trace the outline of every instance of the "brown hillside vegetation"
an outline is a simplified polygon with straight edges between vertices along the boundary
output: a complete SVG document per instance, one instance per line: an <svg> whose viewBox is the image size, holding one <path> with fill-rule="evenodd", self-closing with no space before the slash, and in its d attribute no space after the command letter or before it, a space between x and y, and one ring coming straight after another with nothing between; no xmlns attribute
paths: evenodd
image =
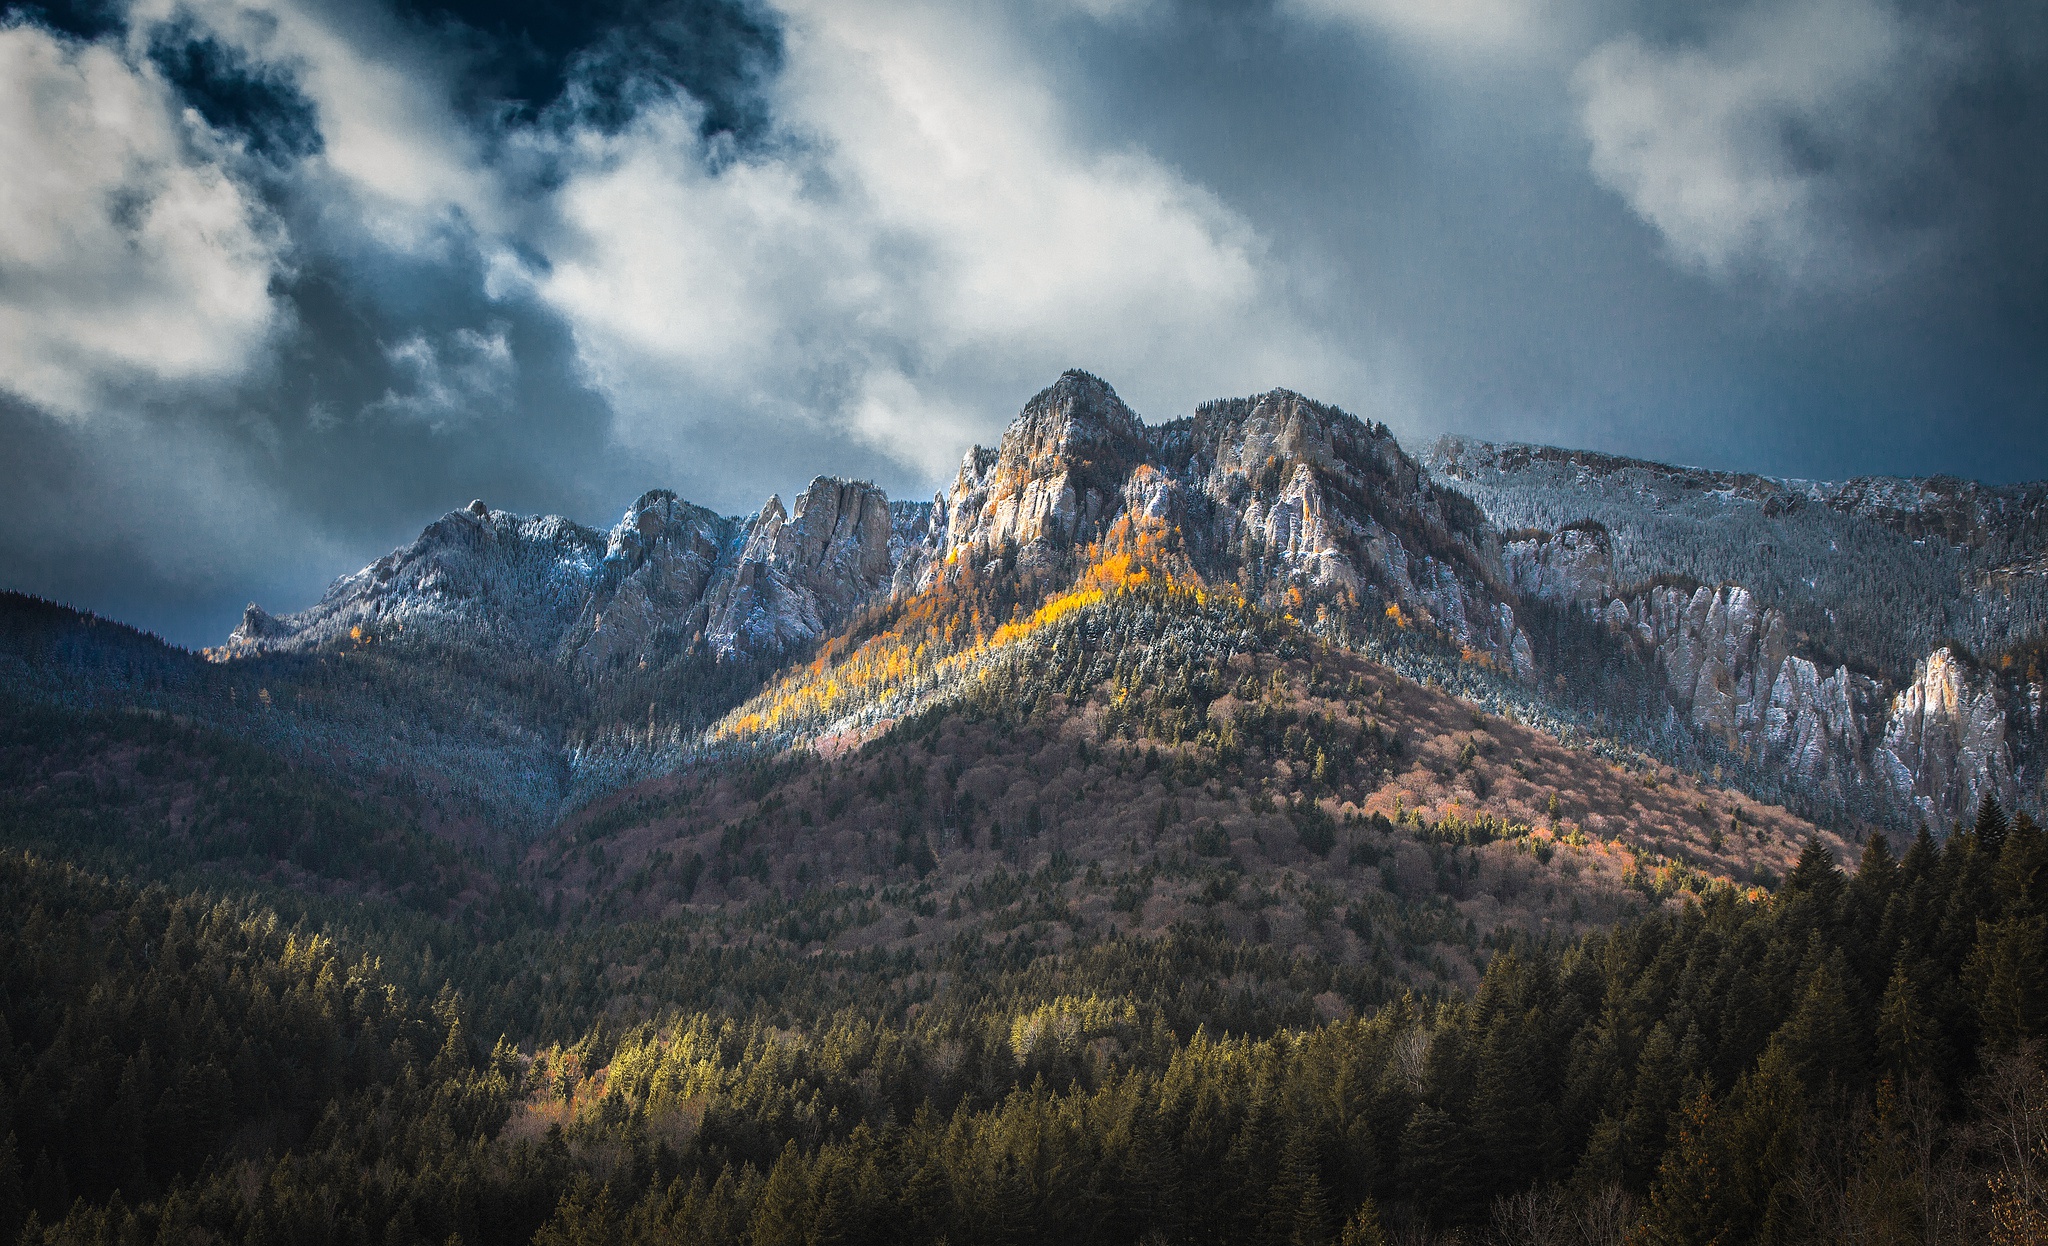
<svg viewBox="0 0 2048 1246"><path fill-rule="evenodd" d="M572 917L696 919L716 935L763 931L814 951L945 946L958 939L1062 945L1078 937L1158 933L1181 922L1216 923L1233 936L1380 972L1420 986L1469 985L1504 932L1561 937L1722 886L1753 892L1783 876L1813 834L1845 857L1850 845L1781 810L1666 768L1627 769L1415 682L1354 654L1303 642L1294 658L1249 653L1185 662L1159 678L1115 678L1048 692L1069 638L1052 639L1008 681L900 723L864 745L829 758L805 749L744 768L659 779L587 810L533 850L526 866L541 895ZM1196 718L1176 691L1193 683L1219 689Z"/></svg>

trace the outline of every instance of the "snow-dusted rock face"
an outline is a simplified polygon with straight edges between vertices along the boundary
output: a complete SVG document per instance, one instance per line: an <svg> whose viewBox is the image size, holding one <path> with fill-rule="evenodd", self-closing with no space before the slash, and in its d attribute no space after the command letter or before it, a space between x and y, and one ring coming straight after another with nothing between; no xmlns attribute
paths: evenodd
<svg viewBox="0 0 2048 1246"><path fill-rule="evenodd" d="M252 604L223 648L224 655L309 649L356 639L422 635L454 643L548 649L580 613L608 549L605 535L557 516L524 518L475 502L430 524L413 543L334 583L316 606L293 615L271 616Z"/></svg>
<svg viewBox="0 0 2048 1246"><path fill-rule="evenodd" d="M779 651L815 638L890 586L894 567L891 512L886 497L872 485L819 477L788 514L775 497L751 520L723 517L660 489L641 496L607 535L557 517L526 519L474 503L435 522L413 544L336 583L316 606L294 615L272 616L253 605L216 658L403 639L549 653L594 674L664 658L701 641L723 656Z"/></svg>
<svg viewBox="0 0 2048 1246"><path fill-rule="evenodd" d="M1331 590L1392 604L1525 674L1532 670L1529 645L1497 583L1491 534L1461 497L1439 494L1387 430L1288 391L1203 404L1192 417L1150 427L1140 423L1106 383L1084 373L1070 372L1030 401L994 451L977 446L967 451L953 486L933 501L930 545L919 561L918 585L927 587L958 559L986 560L1011 543L1022 565L1055 563L1126 515L1162 520L1178 527L1204 572L1262 586L1276 597L1292 585Z"/></svg>
<svg viewBox="0 0 2048 1246"><path fill-rule="evenodd" d="M1791 630L1782 612L1760 607L1740 585L1692 590L1662 587L1609 603L1598 612L1610 629L1629 638L1641 656L1661 668L1673 706L1693 727L1797 777L1806 790L1839 798L1867 797L1898 815L1943 830L1971 814L1982 795L1992 793L2008 806L2030 804L2015 757L2006 693L1996 675L1975 669L1951 647L1938 648L1919 664L1913 679L1898 689L1839 664L1831 673L1792 651ZM2038 683L2026 685L2030 705L2039 705Z"/></svg>
<svg viewBox="0 0 2048 1246"><path fill-rule="evenodd" d="M1913 479L1866 477L1837 482L1804 481L1666 465L1591 452L1445 436L1428 449L1423 462L1440 481L1467 494L1500 529L1559 529L1575 521L1598 521L1610 534L1615 582L1640 583L1675 574L1706 583L1736 583L1797 617L1819 649L1846 655L1902 685L1932 649L1953 637L1979 652L1993 652L2048 626L2048 482L1993 486L1941 477Z"/></svg>
<svg viewBox="0 0 2048 1246"><path fill-rule="evenodd" d="M891 522L889 549L892 568L890 592L893 597L914 593L938 555L936 532L942 532L946 523L943 500L930 503L892 501L888 503Z"/></svg>
<svg viewBox="0 0 2048 1246"><path fill-rule="evenodd" d="M788 509L774 497L753 517L723 517L659 489L641 496L608 533L555 517L523 518L476 503L438 519L415 542L336 582L312 609L279 617L252 606L217 657L409 639L546 656L592 677L655 668L701 646L724 658L782 653L829 634L869 603L931 587L956 564L1014 556L1016 566L1061 571L1123 516L1174 525L1201 574L1234 582L1286 609L1307 589L1433 627L1531 683L1566 672L1541 670L1521 619L1537 602L1581 612L1627 642L1661 685L1673 719L1819 794L1866 801L1945 829L1984 793L2036 806L2048 747L2039 676L1978 670L1952 649L1907 648L1930 623L1882 629L1889 614L1974 618L1979 629L2021 631L2048 520L2038 487L1989 488L1951 481L1856 481L1828 486L1654 465L1590 454L1446 439L1431 453L1439 471L1495 509L1491 520L1461 492L1439 486L1384 428L1285 390L1201 405L1192 416L1147 427L1101 379L1071 371L1028 402L994 449L970 448L952 485L929 503L891 503L874 485L818 477ZM1977 596L2008 611L1965 615L1951 598L1927 606L1928 585L1968 586L1979 562L2006 577ZM1695 587L1691 569L1755 568L1760 578ZM1891 648L1860 652L1843 639L1876 635ZM1897 598L1890 604L1851 589L1868 581ZM1814 654L1849 652L1857 669ZM1941 541L1984 540L1961 554Z"/></svg>
<svg viewBox="0 0 2048 1246"><path fill-rule="evenodd" d="M1156 437L1166 456L1185 447L1186 473L1211 503L1210 543L1230 564L1293 578L1395 605L1526 677L1534 668L1500 572L1497 536L1462 496L1440 491L1383 427L1281 389L1258 397L1203 404L1191 421L1162 426Z"/></svg>
<svg viewBox="0 0 2048 1246"><path fill-rule="evenodd" d="M1661 674L1673 711L1690 726L1795 777L1804 789L1854 799L1945 831L1988 790L2010 805L2040 808L2048 739L2028 715L2041 698L2038 675L1978 670L1941 639L1954 633L1993 653L2039 629L2048 617L2048 485L1989 486L1941 477L1809 482L1663 465L1588 452L1445 437L1426 456L1433 472L1476 499L1496 524L1562 528L1557 534L1508 540L1502 548L1506 576L1521 594L1592 609ZM1615 589L1617 580L1719 579L1720 588ZM1567 540L1574 519L1594 521L1609 536L1606 549ZM1808 657L1814 652L1848 653L1859 669Z"/></svg>
<svg viewBox="0 0 2048 1246"><path fill-rule="evenodd" d="M1894 696L1876 757L1880 774L1896 795L1933 826L1945 826L1969 814L1987 791L2010 803L2014 798L2014 778L2005 705L1997 680L1976 670L1950 648L1937 649L1920 666L1913 681Z"/></svg>
<svg viewBox="0 0 2048 1246"><path fill-rule="evenodd" d="M1519 594L1561 603L1605 602L1615 588L1611 538L1603 526L1590 521L1568 526L1555 533L1509 537L1502 544L1502 557L1508 580Z"/></svg>
<svg viewBox="0 0 2048 1246"><path fill-rule="evenodd" d="M1863 791L1870 783L1866 751L1870 718L1881 711L1882 693L1873 680L1840 667L1825 673L1811 659L1793 653L1791 629L1780 610L1760 606L1747 590L1733 585L1710 588L1653 587L1626 600L1612 599L1599 613L1609 629L1630 639L1639 655L1660 669L1674 708L1697 730L1716 737L1735 750L1795 773L1809 790L1843 799Z"/></svg>
<svg viewBox="0 0 2048 1246"><path fill-rule="evenodd" d="M1535 671L1492 531L1460 495L1438 491L1387 430L1287 391L1205 404L1191 417L1147 428L1101 379L1071 371L1027 403L994 450L969 449L952 487L927 504L892 503L874 486L818 477L790 509L774 497L752 518L723 517L659 489L641 496L606 535L558 518L524 519L477 505L439 520L416 543L337 583L316 607L278 618L253 607L218 657L395 638L512 647L552 656L593 674L654 663L700 642L721 656L781 652L819 637L876 597L929 588L959 559L986 560L1012 549L1019 565L1057 569L1126 514L1176 525L1203 571L1253 586L1279 603L1293 587L1345 594L1371 608L1398 603L1404 618L1431 625L1527 678Z"/></svg>
<svg viewBox="0 0 2048 1246"><path fill-rule="evenodd" d="M600 672L628 662L637 662L666 642L671 644L701 627L701 605L728 549L738 537L737 522L683 501L668 490L654 490L635 501L609 535L605 556L575 624L558 640L558 650L590 671Z"/></svg>
<svg viewBox="0 0 2048 1246"><path fill-rule="evenodd" d="M891 547L893 521L885 494L870 484L818 477L785 516L780 499L773 496L751 524L736 560L708 593L705 639L719 654L779 651L818 637L893 582Z"/></svg>
<svg viewBox="0 0 2048 1246"><path fill-rule="evenodd" d="M1146 428L1106 383L1084 373L1070 372L1032 398L1005 432L996 451L973 446L967 453L953 487L934 503L946 515L941 561L1013 543L1028 557L1062 551L1094 534L1118 507L1121 484L1147 454Z"/></svg>

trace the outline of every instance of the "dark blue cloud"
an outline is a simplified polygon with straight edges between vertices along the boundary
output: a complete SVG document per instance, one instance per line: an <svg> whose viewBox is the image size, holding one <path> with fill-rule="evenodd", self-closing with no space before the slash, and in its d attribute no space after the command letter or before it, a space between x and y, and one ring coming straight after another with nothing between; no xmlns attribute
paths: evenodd
<svg viewBox="0 0 2048 1246"><path fill-rule="evenodd" d="M124 30L126 5L118 0L42 0L32 3L19 3L9 0L0 4L0 20L31 22L77 38L94 39Z"/></svg>
<svg viewBox="0 0 2048 1246"><path fill-rule="evenodd" d="M254 65L237 50L212 37L196 33L188 23L175 23L151 32L149 56L167 82L215 129L241 135L253 153L281 162L318 153L323 145L315 109L289 76L271 67Z"/></svg>
<svg viewBox="0 0 2048 1246"><path fill-rule="evenodd" d="M763 132L770 120L760 84L782 64L782 35L778 21L758 5L728 0L597 0L579 5L537 0L457 0L451 3L426 1L403 4L400 12L437 35L470 44L477 53L475 78L466 87L471 107L499 119L531 121L566 106L577 121L614 130L627 123L652 92L682 92L703 107L702 132L750 139Z"/></svg>

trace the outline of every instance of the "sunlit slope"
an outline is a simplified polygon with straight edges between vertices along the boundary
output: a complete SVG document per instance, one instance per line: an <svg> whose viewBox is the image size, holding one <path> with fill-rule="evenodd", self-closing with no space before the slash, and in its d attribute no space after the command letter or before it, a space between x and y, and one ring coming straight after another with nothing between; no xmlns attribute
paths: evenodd
<svg viewBox="0 0 2048 1246"><path fill-rule="evenodd" d="M991 618L994 603L970 582L919 598L779 680L717 727L718 740L757 746L739 758L630 790L579 815L529 857L529 880L567 917L722 917L731 928L820 948L941 947L956 939L1051 943L1112 934L1154 934L1190 921L1420 985L1469 982L1503 932L1563 935L1721 887L1750 892L1781 877L1816 828L1790 814L1660 764L1616 762L1422 684L1315 636L1301 621L1205 586L1174 566L1170 533L1123 534L1097 551L1071 587Z"/></svg>

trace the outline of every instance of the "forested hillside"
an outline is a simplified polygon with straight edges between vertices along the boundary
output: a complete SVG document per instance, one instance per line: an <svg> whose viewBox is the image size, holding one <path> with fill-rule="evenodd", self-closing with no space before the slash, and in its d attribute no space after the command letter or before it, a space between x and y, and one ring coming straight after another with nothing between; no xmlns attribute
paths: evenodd
<svg viewBox="0 0 2048 1246"><path fill-rule="evenodd" d="M1072 950L1052 976L980 968L918 1006L877 998L760 1013L620 1006L587 1032L506 1042L476 1030L458 993L406 991L370 960L248 906L126 888L20 853L0 861L0 937L6 1045L0 1051L0 1216L32 1242L221 1241L1040 1241L1361 1242L1458 1238L1512 1242L2034 1241L2047 1225L2048 1097L2036 1046L2048 1024L2048 837L1987 807L1980 829L1894 855L1874 838L1849 877L1815 843L1769 900L1727 891L1551 949L1519 942L1494 952L1476 992L1428 1003L1407 996L1332 1023L1248 1015L1240 1028L1183 992L1191 934ZM541 959L555 972L584 973L567 938Z"/></svg>

